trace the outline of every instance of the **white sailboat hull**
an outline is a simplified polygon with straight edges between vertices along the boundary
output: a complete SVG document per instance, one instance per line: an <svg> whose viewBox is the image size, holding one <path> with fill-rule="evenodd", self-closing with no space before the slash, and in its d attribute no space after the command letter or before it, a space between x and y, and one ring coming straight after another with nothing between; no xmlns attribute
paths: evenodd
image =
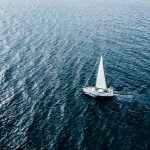
<svg viewBox="0 0 150 150"><path fill-rule="evenodd" d="M101 54L100 62L99 64L97 76L96 83L95 87L87 87L83 88L83 91L84 93L93 97L113 97L113 89L111 88L107 88L106 83L104 70L103 63L103 59Z"/></svg>
<svg viewBox="0 0 150 150"><path fill-rule="evenodd" d="M101 89L99 89L95 87L85 87L87 88L83 88L83 92L88 95L94 97L113 97L113 89L111 88L105 89L107 90Z"/></svg>

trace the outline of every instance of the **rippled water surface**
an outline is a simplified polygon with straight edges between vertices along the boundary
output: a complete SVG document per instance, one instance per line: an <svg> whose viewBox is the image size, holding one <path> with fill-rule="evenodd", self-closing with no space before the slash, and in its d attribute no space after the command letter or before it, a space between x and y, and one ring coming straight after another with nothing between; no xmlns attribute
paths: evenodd
<svg viewBox="0 0 150 150"><path fill-rule="evenodd" d="M141 1L137 0L123 2L115 0L71 0L23 0L1 0L0 5L0 149L9 150L23 149L34 150L40 149L45 150L77 150L81 149L86 150L150 150L150 2L146 0ZM104 63L107 85L113 86L116 96L110 100L99 100L83 95L82 88L87 80L95 64L100 56L102 52L104 59ZM89 85L94 85L95 81L96 69L89 81Z"/></svg>

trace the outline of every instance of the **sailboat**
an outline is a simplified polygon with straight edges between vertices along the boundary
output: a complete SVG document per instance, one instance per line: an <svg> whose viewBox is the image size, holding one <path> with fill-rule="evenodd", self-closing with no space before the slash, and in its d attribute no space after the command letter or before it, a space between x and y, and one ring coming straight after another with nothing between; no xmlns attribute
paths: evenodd
<svg viewBox="0 0 150 150"><path fill-rule="evenodd" d="M84 87L83 90L84 93L93 97L113 97L113 88L111 87L107 88L106 83L103 64L103 59L102 54L100 60L100 61L98 69L97 77L96 81L96 85L93 87Z"/></svg>

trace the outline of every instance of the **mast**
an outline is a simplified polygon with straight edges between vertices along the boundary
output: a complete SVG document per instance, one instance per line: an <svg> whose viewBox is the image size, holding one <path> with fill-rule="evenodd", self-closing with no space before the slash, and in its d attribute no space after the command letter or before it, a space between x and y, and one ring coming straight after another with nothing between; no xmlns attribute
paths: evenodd
<svg viewBox="0 0 150 150"><path fill-rule="evenodd" d="M101 56L100 61L98 69L97 79L96 80L96 87L102 89L107 89L106 84L105 75L104 73L103 62L102 54Z"/></svg>

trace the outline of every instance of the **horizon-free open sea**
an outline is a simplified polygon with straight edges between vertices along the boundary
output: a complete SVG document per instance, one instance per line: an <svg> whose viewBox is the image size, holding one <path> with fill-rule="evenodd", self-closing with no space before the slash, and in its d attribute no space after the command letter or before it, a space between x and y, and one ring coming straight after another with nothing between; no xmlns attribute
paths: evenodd
<svg viewBox="0 0 150 150"><path fill-rule="evenodd" d="M127 1L115 0L50 0L1 0L0 5L0 150L69 150L150 150L150 2L147 0L140 1L140 0ZM108 87L110 84L117 94L113 99L104 101L94 99L83 94L82 89L101 53L103 53L105 73ZM91 78L88 85L94 85L95 81L96 69Z"/></svg>

